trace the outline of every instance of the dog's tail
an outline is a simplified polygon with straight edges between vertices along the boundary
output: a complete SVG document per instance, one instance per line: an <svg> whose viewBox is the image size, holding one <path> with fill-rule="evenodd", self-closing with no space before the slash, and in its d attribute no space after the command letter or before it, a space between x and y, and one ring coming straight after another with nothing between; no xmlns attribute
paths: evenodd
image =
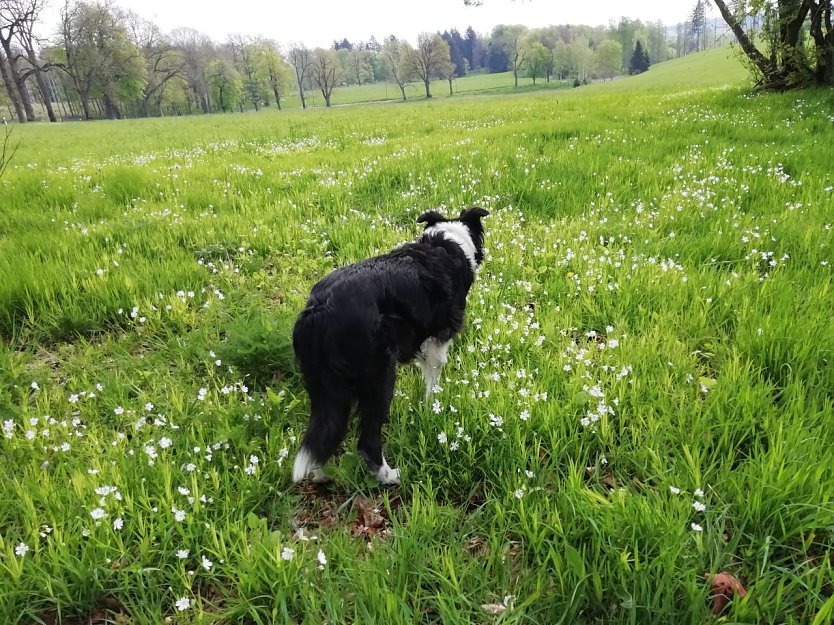
<svg viewBox="0 0 834 625"><path fill-rule="evenodd" d="M304 480L312 473L319 469L319 464L315 459L310 451L302 444L297 454L294 463L292 475L293 482L298 482Z"/></svg>

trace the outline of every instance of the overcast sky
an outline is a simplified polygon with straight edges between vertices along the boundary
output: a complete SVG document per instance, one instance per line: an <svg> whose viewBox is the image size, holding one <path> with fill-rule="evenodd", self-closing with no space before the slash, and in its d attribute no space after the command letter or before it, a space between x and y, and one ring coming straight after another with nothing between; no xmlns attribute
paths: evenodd
<svg viewBox="0 0 834 625"><path fill-rule="evenodd" d="M191 26L220 42L233 33L267 36L283 43L300 41L311 47L329 47L335 39L366 40L373 34L380 41L389 34L414 41L419 32L444 30L456 27L462 32L469 24L478 32L488 32L497 24L522 24L532 27L566 23L600 25L623 16L649 21L660 20L670 25L684 20L694 5L694 0L486 0L481 7L468 7L460 0L237 0L224 2L208 0L116 0L117 4L154 21L166 32L180 26ZM51 6L44 18L46 34L55 33L61 0L51 0Z"/></svg>

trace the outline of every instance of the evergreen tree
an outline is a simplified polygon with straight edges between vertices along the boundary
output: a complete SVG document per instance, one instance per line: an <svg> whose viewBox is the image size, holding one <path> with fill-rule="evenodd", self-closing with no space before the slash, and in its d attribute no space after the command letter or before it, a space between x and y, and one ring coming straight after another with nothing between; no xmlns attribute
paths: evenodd
<svg viewBox="0 0 834 625"><path fill-rule="evenodd" d="M647 71L650 65L649 57L640 40L637 40L629 65L629 74L638 74Z"/></svg>
<svg viewBox="0 0 834 625"><path fill-rule="evenodd" d="M697 0L696 4L690 17L690 28L694 41L694 50L697 52L703 49L702 43L706 30L706 8L703 0Z"/></svg>
<svg viewBox="0 0 834 625"><path fill-rule="evenodd" d="M476 54L476 52L479 47L479 43L477 35L472 27L470 25L466 31L464 40L463 51L464 56L468 61L470 68L474 69L478 68L478 60Z"/></svg>

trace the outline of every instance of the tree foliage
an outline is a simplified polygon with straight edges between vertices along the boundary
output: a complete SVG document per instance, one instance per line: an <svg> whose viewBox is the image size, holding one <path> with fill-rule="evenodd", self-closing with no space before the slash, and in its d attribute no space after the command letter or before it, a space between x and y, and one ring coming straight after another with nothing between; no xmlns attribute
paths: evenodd
<svg viewBox="0 0 834 625"><path fill-rule="evenodd" d="M647 53L643 47L641 41L638 40L634 48L629 64L629 74L638 74L647 71L650 66L650 60Z"/></svg>
<svg viewBox="0 0 834 625"><path fill-rule="evenodd" d="M393 35L386 39L383 45L382 52L385 58L389 73L400 90L404 102L407 98L404 87L415 77L413 65L410 58L411 51L407 43L399 40Z"/></svg>
<svg viewBox="0 0 834 625"><path fill-rule="evenodd" d="M340 76L340 65L334 51L317 48L313 54L313 59L311 67L311 75L313 80L320 90L325 100L326 106L330 107L333 90Z"/></svg>
<svg viewBox="0 0 834 625"><path fill-rule="evenodd" d="M411 69L416 76L424 83L427 98L431 98L430 83L433 79L441 77L441 71L451 59L450 51L448 45L439 34L423 33L418 35L417 48L408 48L408 57Z"/></svg>
<svg viewBox="0 0 834 625"><path fill-rule="evenodd" d="M594 52L594 65L597 73L604 78L613 78L619 71L621 67L622 50L620 42L608 39L604 41L598 46Z"/></svg>
<svg viewBox="0 0 834 625"><path fill-rule="evenodd" d="M528 41L525 55L526 59L526 68L528 76L533 80L533 84L536 84L536 79L547 74L549 65L551 67L553 60L553 55L547 47L539 41Z"/></svg>

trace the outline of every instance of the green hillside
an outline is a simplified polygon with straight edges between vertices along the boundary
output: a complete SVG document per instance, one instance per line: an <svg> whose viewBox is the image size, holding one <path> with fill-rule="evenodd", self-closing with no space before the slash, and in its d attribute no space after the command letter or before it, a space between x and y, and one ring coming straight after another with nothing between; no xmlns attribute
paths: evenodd
<svg viewBox="0 0 834 625"><path fill-rule="evenodd" d="M747 71L741 63L735 51L728 46L724 46L661 63L650 68L648 72L635 76L624 77L614 80L612 84L620 88L637 88L642 89L659 87L664 88L685 86L700 87L716 86L746 81L748 75Z"/></svg>
<svg viewBox="0 0 834 625"><path fill-rule="evenodd" d="M586 86L581 90L612 89L639 89L717 86L741 82L747 78L747 72L731 48L726 46L657 64L646 73L636 76L621 76L611 81L596 83ZM527 93L535 91L572 90L572 81L553 80L549 83L538 77L536 86L526 75L519 75L519 86L515 88L512 71L487 74L470 74L453 81L454 97L477 95L505 95ZM333 93L333 104L337 106L367 102L397 101L401 98L398 86L392 83L376 83L359 86L354 85L338 88ZM433 81L430 88L434 99L449 98L449 83L444 80ZM416 82L405 87L408 100L426 99L423 83ZM310 106L316 107L324 105L324 99L319 92L310 92L307 99ZM284 108L300 108L300 101L296 94L285 99Z"/></svg>

